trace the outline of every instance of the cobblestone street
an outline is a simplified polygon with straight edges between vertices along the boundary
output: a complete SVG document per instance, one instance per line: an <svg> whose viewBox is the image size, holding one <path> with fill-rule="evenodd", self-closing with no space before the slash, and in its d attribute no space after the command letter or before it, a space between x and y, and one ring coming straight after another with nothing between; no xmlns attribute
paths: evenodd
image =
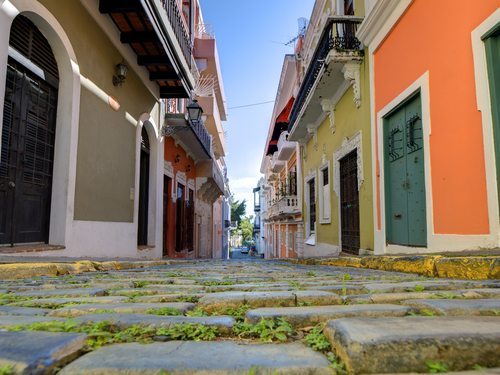
<svg viewBox="0 0 500 375"><path fill-rule="evenodd" d="M480 281L441 279L402 273L344 267L296 265L281 261L190 261L152 267L117 270L114 262L93 263L100 271L80 274L0 281L0 369L7 375L10 368L17 374L49 374L60 370L60 374L331 374L362 374L473 370L500 367L500 282L494 280Z"/></svg>

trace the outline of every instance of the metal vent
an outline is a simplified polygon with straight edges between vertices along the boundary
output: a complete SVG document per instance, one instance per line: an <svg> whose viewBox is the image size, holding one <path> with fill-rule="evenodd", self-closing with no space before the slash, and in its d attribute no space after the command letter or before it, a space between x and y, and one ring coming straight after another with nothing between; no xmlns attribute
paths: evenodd
<svg viewBox="0 0 500 375"><path fill-rule="evenodd" d="M51 48L48 42L39 30L28 18L19 15L14 19L11 30L9 44L12 47L36 65L52 76L59 81L58 67Z"/></svg>
<svg viewBox="0 0 500 375"><path fill-rule="evenodd" d="M147 131L143 125L142 129L141 138L141 144L142 148L148 151L150 150L150 146L149 137Z"/></svg>

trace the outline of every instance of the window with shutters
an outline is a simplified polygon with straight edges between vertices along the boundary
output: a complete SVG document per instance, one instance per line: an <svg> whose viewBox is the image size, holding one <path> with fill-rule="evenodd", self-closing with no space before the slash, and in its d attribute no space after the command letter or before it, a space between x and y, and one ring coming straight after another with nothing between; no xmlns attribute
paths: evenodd
<svg viewBox="0 0 500 375"><path fill-rule="evenodd" d="M330 162L328 161L322 165L319 169L318 177L319 187L319 206L320 210L319 215L319 220L321 224L331 224L331 213L330 184Z"/></svg>

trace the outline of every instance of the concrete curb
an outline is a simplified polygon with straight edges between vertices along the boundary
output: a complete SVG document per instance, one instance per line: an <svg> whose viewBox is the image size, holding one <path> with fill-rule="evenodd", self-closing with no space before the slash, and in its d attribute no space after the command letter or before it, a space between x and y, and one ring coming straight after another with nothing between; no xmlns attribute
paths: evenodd
<svg viewBox="0 0 500 375"><path fill-rule="evenodd" d="M412 255L410 256L376 256L354 257L312 258L282 259L275 259L286 261L294 264L315 265L327 265L341 267L347 267L364 268L388 271L410 273L434 277L481 280L488 279L500 279L500 257L496 256L488 257L464 257L446 258L441 255Z"/></svg>
<svg viewBox="0 0 500 375"><path fill-rule="evenodd" d="M6 280L11 279L20 279L32 277L68 275L79 274L86 272L117 270L151 267L159 265L164 265L171 264L171 261L110 261L100 262L85 260L67 263L22 263L0 264L0 279Z"/></svg>

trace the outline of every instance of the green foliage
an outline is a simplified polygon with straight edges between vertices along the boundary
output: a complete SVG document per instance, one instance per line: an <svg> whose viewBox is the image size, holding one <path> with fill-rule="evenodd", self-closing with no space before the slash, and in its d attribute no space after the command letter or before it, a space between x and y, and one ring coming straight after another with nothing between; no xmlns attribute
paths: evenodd
<svg viewBox="0 0 500 375"><path fill-rule="evenodd" d="M340 362L336 356L334 355L330 356L329 355L328 360L332 363L328 366L331 368L335 371L335 374L340 375L347 375L347 372L344 367L344 364Z"/></svg>
<svg viewBox="0 0 500 375"><path fill-rule="evenodd" d="M182 324L175 324L173 328L169 328L161 327L157 332L158 335L165 335L170 337L175 340L190 340L199 341L203 340L207 341L215 339L219 335L219 331L218 327L211 327L205 326L201 324L196 325L193 323L184 323Z"/></svg>
<svg viewBox="0 0 500 375"><path fill-rule="evenodd" d="M192 317L201 317L210 315L201 307L198 307L194 309L194 310L186 312L186 315Z"/></svg>
<svg viewBox="0 0 500 375"><path fill-rule="evenodd" d="M144 296L155 295L159 294L161 292L157 291L142 291L144 292L137 291L133 291L135 292L127 293L121 293L118 295L122 296L129 297L133 299Z"/></svg>
<svg viewBox="0 0 500 375"><path fill-rule="evenodd" d="M352 276L348 274L344 274L343 279L344 280L352 280L353 278Z"/></svg>
<svg viewBox="0 0 500 375"><path fill-rule="evenodd" d="M433 362L429 360L426 360L425 363L429 369L429 373L445 373L450 371L447 368L447 364L445 363Z"/></svg>
<svg viewBox="0 0 500 375"><path fill-rule="evenodd" d="M147 281L133 281L134 288L143 288L151 283Z"/></svg>
<svg viewBox="0 0 500 375"><path fill-rule="evenodd" d="M101 310L97 310L90 313L91 314L102 314L115 313L115 311L111 309L105 309Z"/></svg>
<svg viewBox="0 0 500 375"><path fill-rule="evenodd" d="M422 292L425 288L424 286L420 285L416 285L414 288L415 291L418 292Z"/></svg>
<svg viewBox="0 0 500 375"><path fill-rule="evenodd" d="M255 375L258 371L264 367L264 365L260 366L260 367L256 365L254 366L252 366L250 370L247 373L247 375Z"/></svg>
<svg viewBox="0 0 500 375"><path fill-rule="evenodd" d="M232 281L217 281L213 280L215 281L206 281L201 283L202 285L209 286L216 286L228 285L232 285L236 284Z"/></svg>
<svg viewBox="0 0 500 375"><path fill-rule="evenodd" d="M12 331L31 330L35 331L64 332L83 333L87 334L86 345L84 350L88 351L95 350L107 344L129 342L150 343L155 333L154 329L141 327L140 325L135 325L119 332L113 321L107 320L100 322L81 322L75 319L69 319L64 322L60 321L34 323L30 325L18 325L7 330Z"/></svg>
<svg viewBox="0 0 500 375"><path fill-rule="evenodd" d="M296 288L296 290L305 290L305 288L301 286L301 283L299 282L288 280L284 280L286 281L294 288Z"/></svg>
<svg viewBox="0 0 500 375"><path fill-rule="evenodd" d="M477 364L473 366L473 369L476 370L484 370L487 368L479 365Z"/></svg>
<svg viewBox="0 0 500 375"><path fill-rule="evenodd" d="M229 315L233 316L238 320L243 320L247 311L253 308L252 307L251 305L246 304L237 308L224 308L219 311L217 315Z"/></svg>
<svg viewBox="0 0 500 375"><path fill-rule="evenodd" d="M241 217L245 214L246 210L246 200L241 201L235 200L235 201L231 203L231 221L235 221L238 222L238 226L241 221Z"/></svg>
<svg viewBox="0 0 500 375"><path fill-rule="evenodd" d="M181 295L178 297L176 297L175 301L178 302L197 302L198 298L199 297L193 296Z"/></svg>
<svg viewBox="0 0 500 375"><path fill-rule="evenodd" d="M277 339L283 342L287 341L287 334L293 332L292 328L286 319L282 318L278 318L277 322L271 318L267 320L262 317L260 322L253 326L253 330L244 332L247 334L251 334L258 335L261 341L268 342L272 342L273 339Z"/></svg>
<svg viewBox="0 0 500 375"><path fill-rule="evenodd" d="M170 307L161 307L163 308L154 309L150 309L145 312L147 314L157 315L166 316L183 316L182 312L178 309Z"/></svg>
<svg viewBox="0 0 500 375"><path fill-rule="evenodd" d="M0 369L0 375L9 375L14 374L13 369L12 369L10 364L8 364L3 367L3 368Z"/></svg>
<svg viewBox="0 0 500 375"><path fill-rule="evenodd" d="M251 216L245 216L239 223L239 228L242 232L243 241L247 241L251 239L252 238L253 230L253 215L249 215Z"/></svg>
<svg viewBox="0 0 500 375"><path fill-rule="evenodd" d="M326 337L322 332L322 331L324 327L324 324L323 327L315 327L310 331L309 332L305 338L305 343L313 349L317 351L320 351L330 347L330 343L327 341Z"/></svg>
<svg viewBox="0 0 500 375"><path fill-rule="evenodd" d="M311 303L313 302L307 301L303 302L298 302L298 306L300 307L307 306L315 306Z"/></svg>
<svg viewBox="0 0 500 375"><path fill-rule="evenodd" d="M251 324L243 322L244 321L236 321L233 326L233 330L234 334L238 336L243 333L246 332L251 332L253 328L253 327Z"/></svg>
<svg viewBox="0 0 500 375"><path fill-rule="evenodd" d="M306 274L307 276L314 277L316 276L317 272L313 271L308 271Z"/></svg>

